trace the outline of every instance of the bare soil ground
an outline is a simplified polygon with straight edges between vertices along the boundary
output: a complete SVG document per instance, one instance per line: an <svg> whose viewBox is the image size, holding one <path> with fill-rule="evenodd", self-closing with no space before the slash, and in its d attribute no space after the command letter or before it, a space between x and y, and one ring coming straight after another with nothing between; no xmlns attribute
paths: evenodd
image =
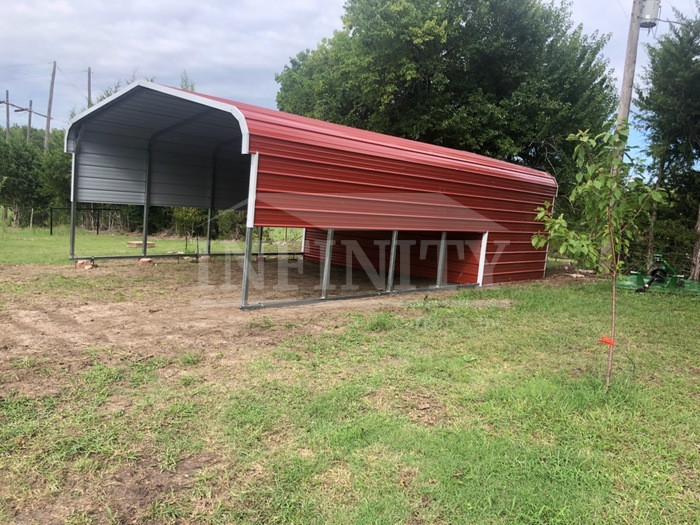
<svg viewBox="0 0 700 525"><path fill-rule="evenodd" d="M204 353L211 356L225 354L222 358L230 372L251 356L278 345L288 336L332 331L349 313L404 310L403 305L421 298L414 295L385 296L291 307L247 311L240 309L240 273L236 265L228 273L222 260L207 263L208 280L200 281L200 265L186 262L162 261L151 267L138 267L136 261L104 263L89 270L78 270L63 266L0 266L0 282L14 290L2 295L4 306L0 312L0 369L3 373L0 382L0 397L11 391L33 396L55 394L60 385L51 374L37 378L28 366L25 370L17 364L23 361L49 364L58 373L69 375L92 362L87 348L120 348L134 358L172 357L173 348ZM294 276L293 284L301 286L299 290L279 291L269 284L262 288L253 285L250 302L317 297L315 265L306 265L306 274ZM265 261L266 272L276 271L275 261ZM355 277L363 285L357 293L370 289L367 280ZM430 298L445 296L450 292L440 292ZM275 325L275 330L260 329ZM344 277L344 272L338 271L337 277Z"/></svg>
<svg viewBox="0 0 700 525"><path fill-rule="evenodd" d="M424 294L409 294L248 311L240 309L240 267L216 259L209 263L194 264L183 261L162 261L151 267L139 267L135 261L103 263L87 271L65 266L0 266L0 281L6 291L0 298L4 304L0 314L0 397L12 391L31 396L54 395L61 386L52 373L38 378L29 367L23 368L21 362L47 364L58 374L71 375L92 362L87 348L120 348L134 358L172 357L173 348L222 357L230 373L245 360L280 344L286 337L333 331L352 312L406 311L405 305L429 297ZM306 263L303 275L291 271L289 282L297 290L278 290L278 281L252 285L251 302L318 297L318 266ZM591 280L595 277L572 278L562 269L549 274L546 281L561 284ZM371 282L357 271L352 278L360 293L373 290ZM344 269L334 269L333 281L339 289L347 280ZM275 259L264 262L264 274L275 277L278 267ZM452 292L430 292L431 301L448 297ZM268 325L276 330L260 330Z"/></svg>

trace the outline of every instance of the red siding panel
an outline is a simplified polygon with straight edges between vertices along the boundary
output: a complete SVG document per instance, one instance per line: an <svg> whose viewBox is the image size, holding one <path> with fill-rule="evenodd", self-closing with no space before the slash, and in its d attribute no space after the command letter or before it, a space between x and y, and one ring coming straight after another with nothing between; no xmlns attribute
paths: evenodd
<svg viewBox="0 0 700 525"><path fill-rule="evenodd" d="M332 261L334 265L365 269L369 268L384 274L388 266L391 231L364 231L336 230L334 234L334 240ZM399 247L397 251L396 276L403 274L428 279L437 279L437 255L441 232L399 232ZM448 234L447 239L446 267L444 279L449 282L463 284L477 283L479 258L482 234L457 232ZM307 229L304 250L306 260L320 263L324 256L327 231L320 229Z"/></svg>
<svg viewBox="0 0 700 525"><path fill-rule="evenodd" d="M307 227L306 257L320 260L319 247L312 243L325 241L325 229L349 230L336 232L336 242L356 241L375 266L379 264L381 250L373 244L374 240L388 241L390 230L400 230L402 236L423 235L436 241L442 231L449 232L450 237L466 232L480 241L482 233L488 232L484 284L538 278L543 275L546 253L533 249L529 238L542 228L535 220L535 209L546 201L553 202L557 189L556 182L549 174L522 166L456 150L369 132L212 97L206 97L233 105L245 116L250 134L250 151L259 153L254 224L258 226ZM478 257L459 262L450 251L448 266L449 280L456 282L475 282L478 269ZM411 273L434 278L437 247L425 260L411 253ZM357 257L335 251L333 263L358 265Z"/></svg>

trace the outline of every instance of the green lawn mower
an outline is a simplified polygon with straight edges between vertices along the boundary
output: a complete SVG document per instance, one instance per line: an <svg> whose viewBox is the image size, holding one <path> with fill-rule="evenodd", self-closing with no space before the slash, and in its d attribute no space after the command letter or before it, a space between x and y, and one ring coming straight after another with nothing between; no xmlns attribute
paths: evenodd
<svg viewBox="0 0 700 525"><path fill-rule="evenodd" d="M661 254L654 254L654 260L651 266L646 273L640 272L631 272L631 274L626 276L621 276L618 282L618 286L623 289L635 290L638 293L644 293L649 290L657 292L682 293L700 294L700 282L686 280L683 276L677 275L675 269L665 260Z"/></svg>

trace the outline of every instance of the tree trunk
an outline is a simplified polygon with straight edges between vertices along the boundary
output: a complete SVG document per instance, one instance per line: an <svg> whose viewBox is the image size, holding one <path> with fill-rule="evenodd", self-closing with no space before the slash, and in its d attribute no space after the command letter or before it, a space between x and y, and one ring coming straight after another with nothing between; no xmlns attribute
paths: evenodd
<svg viewBox="0 0 700 525"><path fill-rule="evenodd" d="M617 271L615 267L613 267L611 280L612 286L611 317L611 323L610 338L612 343L609 347L608 359L606 371L606 391L610 386L612 373L614 354L614 346L616 334L615 335L616 327L616 293Z"/></svg>
<svg viewBox="0 0 700 525"><path fill-rule="evenodd" d="M609 241L609 247L612 258L610 266L611 278L611 321L610 340L606 372L605 385L606 391L610 388L614 355L614 349L616 334L616 287L619 268L619 254L614 243L614 233L612 215L612 208L609 206L607 210Z"/></svg>
<svg viewBox="0 0 700 525"><path fill-rule="evenodd" d="M655 248L655 224L657 220L658 212L658 204L655 200L652 205L652 211L650 217L649 229L648 236L648 245L646 261L647 263L647 269L652 265Z"/></svg>
<svg viewBox="0 0 700 525"><path fill-rule="evenodd" d="M648 238L647 263L647 267L650 267L653 261L653 257L655 249L655 225L658 215L658 202L654 200L652 203L652 211L650 216L650 220ZM662 184L665 173L665 163L663 157L659 164L659 172L655 186L655 190L658 191Z"/></svg>
<svg viewBox="0 0 700 525"><path fill-rule="evenodd" d="M693 254L691 270L690 279L696 281L700 281L700 203L698 209L698 216L695 229L696 238L695 243Z"/></svg>

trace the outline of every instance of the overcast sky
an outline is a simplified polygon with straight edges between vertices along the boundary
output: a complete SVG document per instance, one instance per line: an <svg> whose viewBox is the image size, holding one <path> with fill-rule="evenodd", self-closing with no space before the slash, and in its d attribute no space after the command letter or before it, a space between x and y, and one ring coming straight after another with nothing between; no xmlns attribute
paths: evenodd
<svg viewBox="0 0 700 525"><path fill-rule="evenodd" d="M0 21L0 98L8 88L11 103L24 106L33 98L35 110L46 113L52 60L58 63L53 113L56 127L65 127L72 108L80 109L86 105L88 65L93 69L93 96L122 78L152 78L163 84L178 85L181 72L186 70L200 92L273 108L277 89L274 76L298 51L315 47L318 42L340 28L344 0L141 0L100 1L72 0L15 0L5 3ZM605 52L620 81L632 0L573 0L573 21L583 24L585 32L611 33L612 37ZM662 0L661 18L672 18L672 6L689 16L694 16L694 0ZM13 113L12 123L26 123L26 113ZM641 44L653 42L655 35L643 30ZM641 45L637 74L647 61ZM656 30L657 37L669 29L663 22ZM43 127L43 119L35 117L35 127Z"/></svg>

